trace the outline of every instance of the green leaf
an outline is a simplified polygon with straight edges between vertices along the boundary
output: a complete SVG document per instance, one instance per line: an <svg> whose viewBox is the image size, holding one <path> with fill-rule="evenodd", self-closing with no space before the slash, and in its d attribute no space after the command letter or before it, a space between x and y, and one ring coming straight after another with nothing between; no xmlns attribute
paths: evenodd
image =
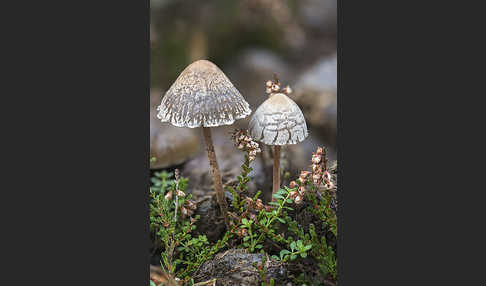
<svg viewBox="0 0 486 286"><path fill-rule="evenodd" d="M279 257L275 255L272 255L271 258L275 260L279 260Z"/></svg>
<svg viewBox="0 0 486 286"><path fill-rule="evenodd" d="M248 220L245 218L243 218L242 221L243 224L247 225L248 224Z"/></svg>
<svg viewBox="0 0 486 286"><path fill-rule="evenodd" d="M278 217L277 218L281 223L285 224L286 223L285 220L281 219L283 218Z"/></svg>
<svg viewBox="0 0 486 286"><path fill-rule="evenodd" d="M263 246L259 244L255 246L255 248L260 249L263 247Z"/></svg>
<svg viewBox="0 0 486 286"><path fill-rule="evenodd" d="M249 236L245 236L243 239L243 241L247 241L251 238Z"/></svg>
<svg viewBox="0 0 486 286"><path fill-rule="evenodd" d="M157 286L151 279L150 281L150 286Z"/></svg>
<svg viewBox="0 0 486 286"><path fill-rule="evenodd" d="M290 204L294 202L293 201L292 199L287 199L287 201L286 202Z"/></svg>
<svg viewBox="0 0 486 286"><path fill-rule="evenodd" d="M304 247L305 252L306 251L312 248L312 245L308 245Z"/></svg>
<svg viewBox="0 0 486 286"><path fill-rule="evenodd" d="M280 204L276 202L272 201L268 203L269 205L280 206Z"/></svg>
<svg viewBox="0 0 486 286"><path fill-rule="evenodd" d="M295 260L297 257L297 255L292 254L290 257L291 260Z"/></svg>
<svg viewBox="0 0 486 286"><path fill-rule="evenodd" d="M302 249L304 245L303 244L302 240L298 240L297 243L297 245L298 249Z"/></svg>
<svg viewBox="0 0 486 286"><path fill-rule="evenodd" d="M300 254L302 258L305 258L307 255L307 253L305 252L303 252Z"/></svg>
<svg viewBox="0 0 486 286"><path fill-rule="evenodd" d="M281 195L277 193L278 194L274 194L273 197L279 199L284 199L286 198Z"/></svg>
<svg viewBox="0 0 486 286"><path fill-rule="evenodd" d="M285 249L284 249L280 251L280 259L283 259L284 255L291 253L291 252Z"/></svg>
<svg viewBox="0 0 486 286"><path fill-rule="evenodd" d="M278 194L283 195L287 195L288 192L282 189L280 189L275 193Z"/></svg>
<svg viewBox="0 0 486 286"><path fill-rule="evenodd" d="M295 250L296 248L296 242L294 241L292 241L290 245L291 250Z"/></svg>

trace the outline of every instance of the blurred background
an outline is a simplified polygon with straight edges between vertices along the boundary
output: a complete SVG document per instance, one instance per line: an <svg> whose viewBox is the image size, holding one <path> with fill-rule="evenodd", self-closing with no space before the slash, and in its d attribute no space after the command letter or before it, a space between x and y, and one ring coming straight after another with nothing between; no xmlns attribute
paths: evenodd
<svg viewBox="0 0 486 286"><path fill-rule="evenodd" d="M283 169L295 177L300 170L309 168L311 156L318 146L327 146L329 159L336 160L337 76L336 48L337 44L337 17L336 0L253 0L239 1L217 0L151 0L150 42L151 46L151 86L150 99L151 105L150 148L151 156L158 159L151 163L151 170L177 167L182 169L182 175L190 177L190 185L203 192L211 188L211 179L207 178L208 164L201 129L175 128L156 119L156 108L167 90L186 66L199 59L207 59L218 65L248 102L253 112L266 99L265 84L276 73L283 85L289 84L293 90L291 97L301 108L306 118L310 136L302 143L284 148L282 156ZM233 126L213 128L214 143L224 181L238 171L243 159L243 154L234 148L229 133L233 128L247 128L250 117L237 121ZM255 187L260 189L268 187L265 177L272 163L267 160L272 153L266 149L254 165Z"/></svg>

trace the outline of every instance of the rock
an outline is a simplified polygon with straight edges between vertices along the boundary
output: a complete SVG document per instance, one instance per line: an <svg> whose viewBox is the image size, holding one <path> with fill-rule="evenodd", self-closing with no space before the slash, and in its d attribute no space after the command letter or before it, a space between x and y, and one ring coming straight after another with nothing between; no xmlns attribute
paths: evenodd
<svg viewBox="0 0 486 286"><path fill-rule="evenodd" d="M263 281L260 277L260 271L254 266L262 263L263 254L257 253L247 253L242 249L230 249L215 256L213 260L204 263L194 278L196 282L206 281L211 279L216 278L216 285L221 286L231 286L235 285L246 286L260 286ZM277 285L285 285L289 282L287 278L287 271L283 263L267 259L265 266L267 272L266 276L269 281L272 277Z"/></svg>
<svg viewBox="0 0 486 286"><path fill-rule="evenodd" d="M334 149L336 145L337 127L337 57L335 53L332 57L319 60L318 63L305 72L296 82L294 86L294 97L296 102L302 109L307 121L308 125L319 128L323 139L330 144Z"/></svg>
<svg viewBox="0 0 486 286"><path fill-rule="evenodd" d="M197 227L195 231L199 234L206 235L207 239L211 242L215 242L222 237L226 229L223 218L222 218L219 206L215 195L204 199L199 203L196 211L196 215L200 215L200 220L196 224Z"/></svg>
<svg viewBox="0 0 486 286"><path fill-rule="evenodd" d="M156 161L150 163L150 168L155 169L164 168L180 164L197 155L202 151L201 145L203 144L200 134L194 129L175 127L167 123L163 123L158 120L156 116L156 107L160 102L163 92L152 88L150 96L150 157L156 157Z"/></svg>
<svg viewBox="0 0 486 286"><path fill-rule="evenodd" d="M299 16L304 26L320 30L322 32L326 32L330 34L335 34L337 26L337 0L299 0L298 12Z"/></svg>

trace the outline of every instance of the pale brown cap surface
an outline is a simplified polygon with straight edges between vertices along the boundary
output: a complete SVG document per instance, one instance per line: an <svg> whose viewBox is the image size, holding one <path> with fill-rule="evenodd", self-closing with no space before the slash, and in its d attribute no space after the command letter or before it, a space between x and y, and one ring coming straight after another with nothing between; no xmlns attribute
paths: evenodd
<svg viewBox="0 0 486 286"><path fill-rule="evenodd" d="M251 112L249 105L240 93L218 67L210 61L204 60L199 60L188 66L180 75L164 96L161 103L157 108L158 112L157 117L163 122L168 122L177 127L187 127L191 128L202 127L212 127L233 124L235 120L247 117Z"/></svg>
<svg viewBox="0 0 486 286"><path fill-rule="evenodd" d="M251 137L268 145L283 145L296 144L304 140L308 135L308 133L305 119L298 105L291 99L283 93L277 93L271 95L267 100L260 105L253 115L249 123L249 132Z"/></svg>

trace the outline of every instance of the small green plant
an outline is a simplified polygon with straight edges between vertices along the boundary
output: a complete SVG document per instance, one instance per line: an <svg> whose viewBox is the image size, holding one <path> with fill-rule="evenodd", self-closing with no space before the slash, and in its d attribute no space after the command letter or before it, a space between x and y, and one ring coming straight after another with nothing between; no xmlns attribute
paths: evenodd
<svg viewBox="0 0 486 286"><path fill-rule="evenodd" d="M192 217L196 208L196 203L191 200L191 195L183 193L187 187L187 178L179 177L178 170L176 170L175 179L172 179L173 174L166 172L157 172L152 179L152 185L150 189L151 200L150 203L150 228L156 237L156 241L160 242L161 254L161 266L167 277L174 279L182 278L190 286L190 275L194 273L200 266L204 262L212 258L212 256L224 247L230 236L228 233L221 239L212 245L208 241L205 235L200 235L196 237L192 236L191 231L196 228L195 224L199 219L198 215Z"/></svg>
<svg viewBox="0 0 486 286"><path fill-rule="evenodd" d="M299 255L303 258L307 257L307 251L311 249L313 245L306 245L305 246L301 239L296 242L294 241L291 242L290 247L291 250L284 249L280 251L280 260L284 261L285 262L289 260L295 260L298 256Z"/></svg>

